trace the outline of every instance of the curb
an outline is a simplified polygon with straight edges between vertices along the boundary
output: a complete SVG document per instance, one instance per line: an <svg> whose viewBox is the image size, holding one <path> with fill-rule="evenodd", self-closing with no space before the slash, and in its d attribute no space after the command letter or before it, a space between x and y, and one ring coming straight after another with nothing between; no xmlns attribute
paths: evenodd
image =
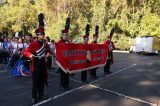
<svg viewBox="0 0 160 106"><path fill-rule="evenodd" d="M117 50L113 50L113 52L120 53L131 53L128 51L123 51Z"/></svg>

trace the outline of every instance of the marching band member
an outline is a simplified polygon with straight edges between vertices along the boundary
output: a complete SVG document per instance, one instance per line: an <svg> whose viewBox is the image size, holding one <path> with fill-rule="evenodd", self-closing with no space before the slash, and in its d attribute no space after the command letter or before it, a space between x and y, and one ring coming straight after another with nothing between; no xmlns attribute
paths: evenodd
<svg viewBox="0 0 160 106"><path fill-rule="evenodd" d="M70 89L69 84L69 73L65 73L61 68L59 68L60 76L60 86L62 90L65 90ZM67 39L68 35L68 31L64 29L63 31L62 29L62 34L60 40L56 43L62 44L69 43Z"/></svg>
<svg viewBox="0 0 160 106"><path fill-rule="evenodd" d="M52 61L52 57L48 57L47 60L47 68L50 69L51 69ZM47 35L47 37L45 37L46 42L49 46L50 52L51 50L51 44L50 39Z"/></svg>
<svg viewBox="0 0 160 106"><path fill-rule="evenodd" d="M112 43L112 38L114 31L114 29L112 29L110 35L109 37L108 35L108 39L103 43L106 44L108 47L108 54L106 64L104 67L104 74L111 74L112 72L110 70L110 65L114 64L113 63L113 51L115 48L113 41Z"/></svg>
<svg viewBox="0 0 160 106"><path fill-rule="evenodd" d="M89 35L90 29L89 30L90 26L88 23L86 26L86 32L84 33L87 33L83 36L84 44L88 44L89 39ZM87 70L85 70L81 72L81 80L82 82L86 82L87 78Z"/></svg>
<svg viewBox="0 0 160 106"><path fill-rule="evenodd" d="M64 90L70 89L69 84L69 73L65 73L60 67L58 72L60 72L60 87L63 91ZM68 32L70 25L70 18L67 18L66 20L65 29L63 30L62 31L60 39L57 43L64 45L65 44L69 43L68 38Z"/></svg>
<svg viewBox="0 0 160 106"><path fill-rule="evenodd" d="M99 31L98 33L99 27L100 26L96 26L95 29L95 34L93 36L93 42L92 40L91 44L97 44L98 42L98 37ZM97 78L96 73L97 68L93 68L95 69L91 69L90 72L89 70L91 78L97 79L95 78Z"/></svg>
<svg viewBox="0 0 160 106"><path fill-rule="evenodd" d="M50 56L50 52L48 44L44 42L44 37L45 35L44 28L40 27L35 31L38 38L38 40L37 41L33 41L29 46L24 52L24 55L27 57L31 58L32 62L32 84L33 82L32 91L32 100L33 104L37 103L40 100L44 99L44 86L45 82L47 85L47 69L45 59L45 54L47 57ZM39 57L36 57L37 56Z"/></svg>

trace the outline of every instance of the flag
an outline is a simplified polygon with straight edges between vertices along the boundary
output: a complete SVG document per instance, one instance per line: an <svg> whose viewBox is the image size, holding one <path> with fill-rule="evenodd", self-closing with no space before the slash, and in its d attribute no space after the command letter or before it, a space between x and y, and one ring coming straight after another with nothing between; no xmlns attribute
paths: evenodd
<svg viewBox="0 0 160 106"><path fill-rule="evenodd" d="M8 60L7 65L6 63L5 72L7 70L8 66L9 66L11 61L13 57L13 53L12 53Z"/></svg>
<svg viewBox="0 0 160 106"><path fill-rule="evenodd" d="M21 58L17 61L17 62L13 68L10 73L12 76L31 76L31 72L25 67Z"/></svg>

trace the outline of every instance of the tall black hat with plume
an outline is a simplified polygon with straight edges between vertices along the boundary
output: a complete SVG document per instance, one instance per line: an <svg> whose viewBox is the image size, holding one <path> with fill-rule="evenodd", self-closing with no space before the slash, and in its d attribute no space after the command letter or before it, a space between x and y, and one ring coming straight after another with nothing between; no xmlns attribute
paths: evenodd
<svg viewBox="0 0 160 106"><path fill-rule="evenodd" d="M38 27L35 32L37 36L38 35L42 35L41 34L45 35L44 26L45 26L44 19L44 14L42 13L41 12L38 16Z"/></svg>
<svg viewBox="0 0 160 106"><path fill-rule="evenodd" d="M99 26L97 24L95 27L95 34L92 36L97 37L98 37L99 33Z"/></svg>
<svg viewBox="0 0 160 106"><path fill-rule="evenodd" d="M43 29L45 25L44 20L44 14L42 13L41 12L38 16L39 27L43 27Z"/></svg>
<svg viewBox="0 0 160 106"><path fill-rule="evenodd" d="M69 16L66 20L65 27L64 31L63 29L62 32L63 33L68 33L70 26L70 20Z"/></svg>
<svg viewBox="0 0 160 106"><path fill-rule="evenodd" d="M87 24L85 30L86 28L85 35L84 34L83 38L88 38L90 33L90 26L91 25Z"/></svg>
<svg viewBox="0 0 160 106"><path fill-rule="evenodd" d="M115 31L115 28L112 28L110 32L109 38L113 38L112 37Z"/></svg>

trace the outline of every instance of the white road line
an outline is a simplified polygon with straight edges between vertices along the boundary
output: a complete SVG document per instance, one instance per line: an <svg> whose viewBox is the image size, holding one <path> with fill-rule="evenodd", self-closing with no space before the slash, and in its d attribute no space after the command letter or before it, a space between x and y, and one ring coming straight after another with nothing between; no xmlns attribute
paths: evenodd
<svg viewBox="0 0 160 106"><path fill-rule="evenodd" d="M111 74L107 76L96 80L91 82L91 83L83 85L77 88L75 88L66 92L63 93L50 98L46 100L40 102L32 106L38 106L45 103L58 98L66 95L73 92L85 87L89 85L90 86L92 86L90 85L95 86L93 85L92 85L93 83L94 83L103 79L107 77L109 77L119 73L120 72L130 68L138 64L134 64L130 66L122 69L118 71L116 71L116 72ZM152 106L158 106L155 104L151 103L141 100L141 102L150 104ZM79 83L83 83L84 84L83 82L73 79L70 78L71 80ZM133 98L128 96L126 96L122 94L120 94L121 96L126 97L133 100ZM111 92L118 95L119 94L113 91L110 91L110 92ZM58 77L58 75L51 72L48 72L54 75L57 75ZM138 101L141 99L136 99L136 97L134 100ZM104 90L107 91L109 92L109 91L110 90ZM144 62L147 63L151 63L149 62ZM151 62L155 62L157 61L153 61ZM7 77L11 77L13 76L9 76ZM158 61L160 61L159 59ZM2 79L1 77L0 79Z"/></svg>
<svg viewBox="0 0 160 106"><path fill-rule="evenodd" d="M77 88L75 88L71 90L55 96L48 99L40 102L32 106L38 106L42 104L46 103L52 100L59 98L59 97L61 97L92 84L91 84L100 80L104 79L105 77L104 78L101 78L95 81L92 81L91 83L83 85ZM136 64L133 65L122 69L116 72L120 72L127 69L130 68L136 65ZM73 79L70 78L70 80L75 81L76 82L85 84L83 82ZM58 75L52 72L48 72L54 75L57 75L58 76ZM114 75L114 73L109 76ZM106 76L107 77L107 76Z"/></svg>
<svg viewBox="0 0 160 106"><path fill-rule="evenodd" d="M135 65L144 64L152 63L160 61L160 60L156 60L154 61L146 62L142 62L136 63L132 65L122 69L111 74L104 77L98 79L91 82L90 84L92 84L98 81L102 80L106 78L114 75L119 73L120 72L135 66Z"/></svg>
<svg viewBox="0 0 160 106"><path fill-rule="evenodd" d="M127 67L113 73L104 77L100 78L89 83L90 84L91 84L104 79L106 78L114 75L117 74L122 71L130 68L136 65L137 64L133 64L133 65ZM70 78L69 79L71 80L79 83L85 84L87 84L80 81ZM54 75L58 76L58 75L52 72L47 72L53 74Z"/></svg>
<svg viewBox="0 0 160 106"><path fill-rule="evenodd" d="M138 64L134 64L132 65L127 67L113 73L104 77L98 79L91 82L89 83L92 84L96 82L104 79L108 77L110 77L123 71L130 68L135 66L136 65Z"/></svg>
<svg viewBox="0 0 160 106"><path fill-rule="evenodd" d="M103 91L111 93L122 97L130 99L136 101L147 104L152 106L156 106L158 105L150 102L148 102L138 98L134 98L129 96L127 96L123 94L121 94L117 92L110 90L99 87L91 84L88 86L99 89Z"/></svg>
<svg viewBox="0 0 160 106"><path fill-rule="evenodd" d="M91 83L84 85L81 86L77 88L75 88L69 91L63 93L50 98L46 100L40 102L32 106L38 106L42 104L46 103L50 101L58 98L66 95L80 89L85 87L89 85L90 86L95 86L93 85L92 84L105 78L108 77L112 76L119 73L120 72L135 66L136 65L138 64L134 64L130 66L122 69L118 71L116 71L116 72L106 76L102 78L100 78L91 82ZM155 104L151 103L138 99L134 98L134 99L132 97L126 96L122 94L120 94L116 92L108 90L105 90L105 91L119 95L123 96L123 97L138 101L141 102L150 104L152 106L158 106ZM70 78L72 80L79 83L83 83L84 84L83 82L75 80L76 79L72 79ZM48 72L54 75L58 76L58 75L52 72ZM98 88L97 86L96 88ZM101 89L103 89L102 87Z"/></svg>
<svg viewBox="0 0 160 106"><path fill-rule="evenodd" d="M85 87L89 85L87 84L85 85L83 85L77 88L75 88L71 90L67 91L63 93L50 98L46 100L40 102L32 106L38 106L45 103L50 101L53 100L57 99L58 98L66 95L73 92Z"/></svg>
<svg viewBox="0 0 160 106"><path fill-rule="evenodd" d="M72 78L68 78L72 81L77 82L82 84L86 84L82 82L74 79ZM59 76L57 74L52 72L47 72L49 73L53 75Z"/></svg>

